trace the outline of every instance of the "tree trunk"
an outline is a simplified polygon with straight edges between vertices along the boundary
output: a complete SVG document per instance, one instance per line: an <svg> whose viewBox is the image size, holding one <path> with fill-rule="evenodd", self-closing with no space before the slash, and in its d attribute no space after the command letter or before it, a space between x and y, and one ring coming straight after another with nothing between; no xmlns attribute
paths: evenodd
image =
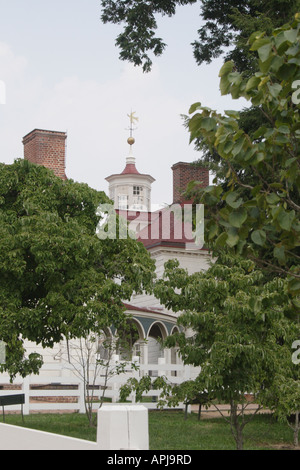
<svg viewBox="0 0 300 470"><path fill-rule="evenodd" d="M231 405L231 427L232 433L236 442L237 450L243 450L243 426L239 423L238 414L238 405L232 401L230 407Z"/></svg>
<svg viewBox="0 0 300 470"><path fill-rule="evenodd" d="M297 411L295 415L295 420L294 437L294 446L297 447L299 446L299 434L300 428L299 415L299 411Z"/></svg>
<svg viewBox="0 0 300 470"><path fill-rule="evenodd" d="M198 410L198 421L200 421L202 408L202 404L200 402Z"/></svg>

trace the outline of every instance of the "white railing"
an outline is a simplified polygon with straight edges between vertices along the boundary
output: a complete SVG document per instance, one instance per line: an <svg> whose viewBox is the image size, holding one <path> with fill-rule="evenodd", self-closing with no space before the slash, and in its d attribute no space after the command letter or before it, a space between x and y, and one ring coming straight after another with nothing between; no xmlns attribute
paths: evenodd
<svg viewBox="0 0 300 470"><path fill-rule="evenodd" d="M96 442L73 438L66 436L30 429L19 426L13 426L0 423L0 450L101 450L149 450L148 410L142 406L136 406L119 405L112 407L103 406L98 412L97 427L97 435Z"/></svg>
<svg viewBox="0 0 300 470"><path fill-rule="evenodd" d="M18 394L22 393L25 394L25 403L23 406L23 414L27 415L33 412L37 412L72 411L81 413L85 413L85 404L84 383L66 365L54 363L52 366L48 364L43 366L39 375L32 375L25 378L17 377L8 390L5 385L9 385L9 377L4 374L0 374L0 396ZM121 386L125 384L130 377L134 377L138 378L151 372L152 377L165 375L170 383L176 384L191 379L195 371L189 366L166 364L163 358L159 360L159 364L140 364L138 370L133 370L128 362L128 370L124 373L114 376L108 380L104 396L106 399L110 399L113 404L119 401L120 390ZM99 407L99 402L103 394L103 388L105 385L105 376L99 376L95 381L92 393L94 402L92 407L96 411ZM143 395L146 397L152 397L154 401L141 403L148 409L156 409L157 407L155 400L161 393L157 390L151 390ZM20 410L20 405L11 405L6 407L4 411L15 411ZM128 399L128 400L135 404L135 395L133 392ZM183 408L183 403L179 406Z"/></svg>

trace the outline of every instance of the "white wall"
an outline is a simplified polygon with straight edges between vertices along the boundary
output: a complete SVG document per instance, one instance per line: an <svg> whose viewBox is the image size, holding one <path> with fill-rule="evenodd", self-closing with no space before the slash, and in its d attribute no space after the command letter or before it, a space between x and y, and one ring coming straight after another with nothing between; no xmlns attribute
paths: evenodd
<svg viewBox="0 0 300 470"><path fill-rule="evenodd" d="M98 411L97 442L93 442L45 432L0 423L0 450L112 450L129 450L133 449L140 450L149 450L148 410L144 407L139 405L105 405Z"/></svg>

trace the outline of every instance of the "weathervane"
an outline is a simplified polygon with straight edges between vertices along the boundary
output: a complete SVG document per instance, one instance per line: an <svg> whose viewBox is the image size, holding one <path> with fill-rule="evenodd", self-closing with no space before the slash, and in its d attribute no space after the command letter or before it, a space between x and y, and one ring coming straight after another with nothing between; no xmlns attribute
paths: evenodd
<svg viewBox="0 0 300 470"><path fill-rule="evenodd" d="M138 122L139 118L135 116L136 112L131 112L131 113L127 115L129 117L130 121L130 128L128 129L126 129L130 131L130 136L128 139L128 143L131 145L133 145L135 141L135 140L132 135L134 130L136 130L136 128L134 129L133 127L136 122Z"/></svg>

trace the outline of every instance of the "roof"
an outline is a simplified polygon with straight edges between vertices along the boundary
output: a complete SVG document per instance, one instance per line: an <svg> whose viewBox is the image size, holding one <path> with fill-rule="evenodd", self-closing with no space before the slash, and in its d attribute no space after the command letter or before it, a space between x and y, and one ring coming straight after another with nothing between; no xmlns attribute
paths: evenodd
<svg viewBox="0 0 300 470"><path fill-rule="evenodd" d="M128 310L134 310L134 311L150 313L160 314L162 313L164 309L162 308L156 308L144 307L140 307L123 302L124 307Z"/></svg>
<svg viewBox="0 0 300 470"><path fill-rule="evenodd" d="M164 208L152 213L149 225L139 232L138 236L138 240L142 242L146 248L148 248L160 245L167 246L184 246L188 243L192 243L193 239L192 232L192 225L185 223L182 219L182 215L180 212L177 216L173 211L168 208Z"/></svg>
<svg viewBox="0 0 300 470"><path fill-rule="evenodd" d="M105 178L108 182L113 178L118 177L118 178L122 177L127 178L125 177L129 175L146 178L153 182L155 181L155 178L148 174L145 174L139 173L134 164L127 164L125 168L122 173L118 174L113 174Z"/></svg>
<svg viewBox="0 0 300 470"><path fill-rule="evenodd" d="M135 164L131 163L127 163L125 168L121 174L136 174L140 175L140 174L136 168Z"/></svg>
<svg viewBox="0 0 300 470"><path fill-rule="evenodd" d="M193 244L194 239L192 229L192 225L182 220L182 213L174 214L173 208L166 207L153 212L131 211L133 210L123 211L116 210L116 212L125 218L128 222L137 221L137 223L141 223L143 227L137 234L137 240L141 242L147 249L153 248L157 246L180 248L185 248L189 245Z"/></svg>

